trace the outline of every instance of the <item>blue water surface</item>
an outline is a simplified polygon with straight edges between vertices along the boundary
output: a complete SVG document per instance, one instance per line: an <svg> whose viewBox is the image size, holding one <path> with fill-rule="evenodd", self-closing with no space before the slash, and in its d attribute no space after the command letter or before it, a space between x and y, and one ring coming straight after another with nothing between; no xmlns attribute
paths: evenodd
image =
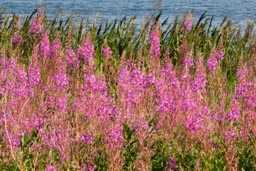
<svg viewBox="0 0 256 171"><path fill-rule="evenodd" d="M6 7L8 15L16 13L25 16L31 13L31 12L42 4L47 6L46 11L49 16L54 16L61 11L61 15L66 16L72 15L76 18L85 18L90 20L88 21L93 21L96 15L97 16L102 19L107 20L119 19L125 16L132 16L136 14L137 18L136 22L141 22L145 17L152 15L157 7L156 0L0 0L0 8ZM160 5L158 5L163 12L162 19L168 18L171 23L177 15L181 17L188 11L194 9L195 11L195 18L197 19L203 12L207 11L207 16L214 16L214 23L220 23L225 15L226 16L233 20L238 26L245 27L246 23L255 21L256 5L256 0L162 0Z"/></svg>

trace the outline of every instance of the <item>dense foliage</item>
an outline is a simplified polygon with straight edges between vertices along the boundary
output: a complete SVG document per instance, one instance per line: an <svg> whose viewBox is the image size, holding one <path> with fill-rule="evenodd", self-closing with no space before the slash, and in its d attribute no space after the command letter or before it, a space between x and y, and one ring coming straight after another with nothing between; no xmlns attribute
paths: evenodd
<svg viewBox="0 0 256 171"><path fill-rule="evenodd" d="M135 17L114 21L89 25L82 21L79 27L72 22L72 17L65 21L57 17L52 21L41 11L37 11L20 23L18 16L9 17L2 14L0 26L0 170L44 170L48 171L67 170L99 171L104 170L150 170L154 171L169 170L175 171L208 170L229 170L256 170L256 145L255 141L256 129L256 36L251 23L243 32L234 26L226 17L220 25L212 25L212 19L203 14L197 22L193 21L193 13L188 13L181 19L177 18L172 24L168 24L168 20L161 22L159 15L146 19L141 26L134 24Z"/></svg>

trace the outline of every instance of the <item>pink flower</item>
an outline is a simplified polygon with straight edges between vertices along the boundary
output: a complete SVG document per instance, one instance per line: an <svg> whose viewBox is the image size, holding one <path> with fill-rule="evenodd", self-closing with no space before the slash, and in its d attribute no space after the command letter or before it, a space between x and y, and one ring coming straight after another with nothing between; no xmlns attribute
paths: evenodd
<svg viewBox="0 0 256 171"><path fill-rule="evenodd" d="M32 66L32 64L30 64L28 68L28 81L31 86L35 86L39 84L40 82L40 69L37 67Z"/></svg>
<svg viewBox="0 0 256 171"><path fill-rule="evenodd" d="M50 56L50 45L49 38L47 34L48 33L45 33L42 38L41 43L40 41L39 51L40 55L46 58L49 58Z"/></svg>
<svg viewBox="0 0 256 171"><path fill-rule="evenodd" d="M21 35L17 33L15 33L12 40L14 42L12 43L18 44L22 44L23 43L23 39Z"/></svg>
<svg viewBox="0 0 256 171"><path fill-rule="evenodd" d="M219 61L223 59L224 57L224 52L220 51L216 51L215 54L216 59Z"/></svg>
<svg viewBox="0 0 256 171"><path fill-rule="evenodd" d="M194 76L194 80L192 84L192 88L194 91L198 91L202 93L206 93L206 82L207 84L206 74L205 67L203 63L203 59L201 58L200 58L197 63L197 68L196 72Z"/></svg>
<svg viewBox="0 0 256 171"><path fill-rule="evenodd" d="M82 166L82 171L94 171L95 169L95 167L94 166L90 166L85 164Z"/></svg>
<svg viewBox="0 0 256 171"><path fill-rule="evenodd" d="M149 55L152 57L154 56L155 57L160 58L161 54L160 47L161 46L160 43L160 38L158 32L159 31L153 30L150 35L150 43L151 43Z"/></svg>
<svg viewBox="0 0 256 171"><path fill-rule="evenodd" d="M238 121L240 115L240 111L241 109L239 104L237 100L235 99L234 98L231 102L231 106L230 110L227 115L226 118L227 120L234 121L234 122Z"/></svg>
<svg viewBox="0 0 256 171"><path fill-rule="evenodd" d="M224 138L227 140L233 140L237 138L237 134L233 128L228 128L230 129L226 130L224 137L225 136Z"/></svg>
<svg viewBox="0 0 256 171"><path fill-rule="evenodd" d="M108 46L104 46L102 49L103 57L107 58L112 56L113 52L112 51Z"/></svg>
<svg viewBox="0 0 256 171"><path fill-rule="evenodd" d="M16 135L14 135L9 132L8 133L8 137L6 132L5 131L3 135L3 141L7 144L5 145L10 146L11 144L11 148L16 149L18 149L20 147L21 141L20 142L21 137Z"/></svg>
<svg viewBox="0 0 256 171"><path fill-rule="evenodd" d="M208 68L211 72L215 72L217 70L217 66L218 62L215 56L211 56L213 57L208 58L207 62L207 66Z"/></svg>
<svg viewBox="0 0 256 171"><path fill-rule="evenodd" d="M87 63L92 60L93 60L94 56L95 56L94 45L90 43L84 43L78 50L78 54L82 56L84 59L85 63Z"/></svg>
<svg viewBox="0 0 256 171"><path fill-rule="evenodd" d="M189 131L193 133L194 132L203 127L203 125L202 120L200 116L194 114L190 114L187 119L185 123L186 127Z"/></svg>
<svg viewBox="0 0 256 171"><path fill-rule="evenodd" d="M68 79L66 75L66 73L57 73L54 78L55 82L55 84L56 88L65 89L67 89L69 87L69 83Z"/></svg>
<svg viewBox="0 0 256 171"><path fill-rule="evenodd" d="M42 15L43 14L39 13L36 18L33 19L31 24L30 27L30 34L41 35L42 33Z"/></svg>
<svg viewBox="0 0 256 171"><path fill-rule="evenodd" d="M184 65L187 65L188 67L192 67L194 64L193 58L189 57L191 56L186 56L184 60Z"/></svg>
<svg viewBox="0 0 256 171"><path fill-rule="evenodd" d="M57 170L56 166L52 165L47 165L45 169L45 171L57 171Z"/></svg>
<svg viewBox="0 0 256 171"><path fill-rule="evenodd" d="M83 142L85 143L92 144L93 142L93 138L94 138L92 134L85 134L83 135L82 135L80 139L82 143Z"/></svg>
<svg viewBox="0 0 256 171"><path fill-rule="evenodd" d="M110 127L108 131L108 137L106 139L106 144L111 148L117 149L122 147L123 145L123 127L120 125L114 125Z"/></svg>
<svg viewBox="0 0 256 171"><path fill-rule="evenodd" d="M196 73L194 79L193 85L193 89L194 91L198 91L204 93L207 91L205 90L207 81L206 77L206 73L204 72L199 71L199 72Z"/></svg>
<svg viewBox="0 0 256 171"><path fill-rule="evenodd" d="M61 45L61 43L59 39L57 37L52 43L51 48L51 52L53 56L56 56L60 49Z"/></svg>
<svg viewBox="0 0 256 171"><path fill-rule="evenodd" d="M78 67L79 65L79 61L78 57L74 51L73 49L67 49L66 52L66 62L68 67L68 71L70 71Z"/></svg>
<svg viewBox="0 0 256 171"><path fill-rule="evenodd" d="M176 160L173 158L169 158L167 161L167 170L177 170Z"/></svg>
<svg viewBox="0 0 256 171"><path fill-rule="evenodd" d="M193 17L192 13L188 13L185 17L185 19L183 23L183 28L188 31L191 31L192 30L193 22Z"/></svg>

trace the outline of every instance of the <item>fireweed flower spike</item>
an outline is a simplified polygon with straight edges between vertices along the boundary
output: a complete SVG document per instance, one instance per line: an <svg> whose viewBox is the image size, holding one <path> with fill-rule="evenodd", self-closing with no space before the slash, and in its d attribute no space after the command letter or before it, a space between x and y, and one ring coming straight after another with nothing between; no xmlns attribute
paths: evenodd
<svg viewBox="0 0 256 171"><path fill-rule="evenodd" d="M188 13L185 17L183 24L183 28L188 31L191 31L192 30L193 20L193 15L190 11L190 13Z"/></svg>
<svg viewBox="0 0 256 171"><path fill-rule="evenodd" d="M103 56L104 58L108 58L112 56L113 54L113 53L110 47L108 46L106 41L105 40L102 50Z"/></svg>
<svg viewBox="0 0 256 171"><path fill-rule="evenodd" d="M123 134L123 129L122 125L113 125L113 126L109 128L108 132L108 136L106 140L106 144L107 144L109 148L121 148L123 145L123 137L122 132Z"/></svg>
<svg viewBox="0 0 256 171"><path fill-rule="evenodd" d="M79 60L78 56L74 51L73 49L67 49L66 52L66 57L67 69L68 71L72 71L76 69L77 67L78 69L79 64Z"/></svg>
<svg viewBox="0 0 256 171"><path fill-rule="evenodd" d="M22 44L23 43L23 39L21 35L17 33L15 33L12 40L14 42L12 43L18 44Z"/></svg>
<svg viewBox="0 0 256 171"><path fill-rule="evenodd" d="M218 62L216 57L214 56L210 56L207 61L207 65L208 69L212 72L215 72L217 70L217 66Z"/></svg>
<svg viewBox="0 0 256 171"><path fill-rule="evenodd" d="M219 50L215 52L215 56L218 61L222 60L224 57L224 52Z"/></svg>
<svg viewBox="0 0 256 171"><path fill-rule="evenodd" d="M50 45L49 38L47 33L44 33L44 34L40 43L39 50L40 55L45 58L46 58L46 59L50 57Z"/></svg>
<svg viewBox="0 0 256 171"><path fill-rule="evenodd" d="M226 114L226 119L234 122L238 121L240 114L241 108L237 100L236 99L232 99L231 102L231 107L227 115Z"/></svg>
<svg viewBox="0 0 256 171"><path fill-rule="evenodd" d="M169 158L167 161L167 171L172 171L177 169L176 160L173 158Z"/></svg>
<svg viewBox="0 0 256 171"><path fill-rule="evenodd" d="M82 171L94 171L95 169L95 167L93 166L89 166L85 164L82 166Z"/></svg>
<svg viewBox="0 0 256 171"><path fill-rule="evenodd" d="M31 34L40 35L42 34L42 14L43 13L39 12L36 17L32 20L30 27L29 33Z"/></svg>
<svg viewBox="0 0 256 171"><path fill-rule="evenodd" d="M30 64L28 68L28 79L29 83L31 86L35 86L39 84L40 82L40 71L38 67L33 66L33 64Z"/></svg>
<svg viewBox="0 0 256 171"><path fill-rule="evenodd" d="M94 58L96 54L94 48L93 41L92 43L92 38L90 33L88 33L87 36L86 42L82 44L81 48L80 46L77 52L79 56L83 58L85 66L84 67L88 69L86 70L90 73L92 73L94 70Z"/></svg>
<svg viewBox="0 0 256 171"><path fill-rule="evenodd" d="M56 57L60 49L61 45L60 39L57 38L52 42L51 47L51 53L52 57Z"/></svg>
<svg viewBox="0 0 256 171"><path fill-rule="evenodd" d="M197 63L197 67L196 72L194 76L194 79L192 87L193 91L197 91L203 93L203 94L206 93L206 85L207 81L206 76L207 78L206 74L206 70L205 67L203 63L203 59L204 58L200 57Z"/></svg>
<svg viewBox="0 0 256 171"><path fill-rule="evenodd" d="M189 56L186 56L184 60L184 65L187 65L189 67L193 67L194 63L193 60L194 59Z"/></svg>
<svg viewBox="0 0 256 171"><path fill-rule="evenodd" d="M211 51L210 55L207 61L207 66L209 70L213 73L217 70L217 66L220 61L223 60L224 56L224 52L219 50L217 50L217 51L213 48Z"/></svg>
<svg viewBox="0 0 256 171"><path fill-rule="evenodd" d="M160 58L161 54L160 49L161 44L160 46L160 35L157 25L154 25L152 28L150 35L150 48L149 55L152 57Z"/></svg>
<svg viewBox="0 0 256 171"><path fill-rule="evenodd" d="M45 169L45 171L57 171L57 170L56 166L52 165L47 165Z"/></svg>

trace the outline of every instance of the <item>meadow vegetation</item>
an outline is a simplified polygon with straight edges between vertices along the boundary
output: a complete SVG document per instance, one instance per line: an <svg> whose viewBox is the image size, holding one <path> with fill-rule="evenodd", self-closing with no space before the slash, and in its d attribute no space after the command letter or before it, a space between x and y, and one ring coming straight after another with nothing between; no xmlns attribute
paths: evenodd
<svg viewBox="0 0 256 171"><path fill-rule="evenodd" d="M57 17L52 20L42 11L35 11L21 22L18 15L10 16L1 15L0 32L0 170L13 171L37 170L53 171L57 170L108 171L150 171L159 171L163 170L174 171L232 171L236 170L247 171L256 170L256 66L256 36L251 23L242 31L226 18L218 25L212 25L213 17L207 17L205 13L197 20L193 20L193 13L189 12L183 17L177 18L170 24L168 20L161 20L161 14L148 18L140 25L135 24L136 16L102 23L95 23L88 25L83 21L79 24L72 22L72 18L64 20Z"/></svg>

